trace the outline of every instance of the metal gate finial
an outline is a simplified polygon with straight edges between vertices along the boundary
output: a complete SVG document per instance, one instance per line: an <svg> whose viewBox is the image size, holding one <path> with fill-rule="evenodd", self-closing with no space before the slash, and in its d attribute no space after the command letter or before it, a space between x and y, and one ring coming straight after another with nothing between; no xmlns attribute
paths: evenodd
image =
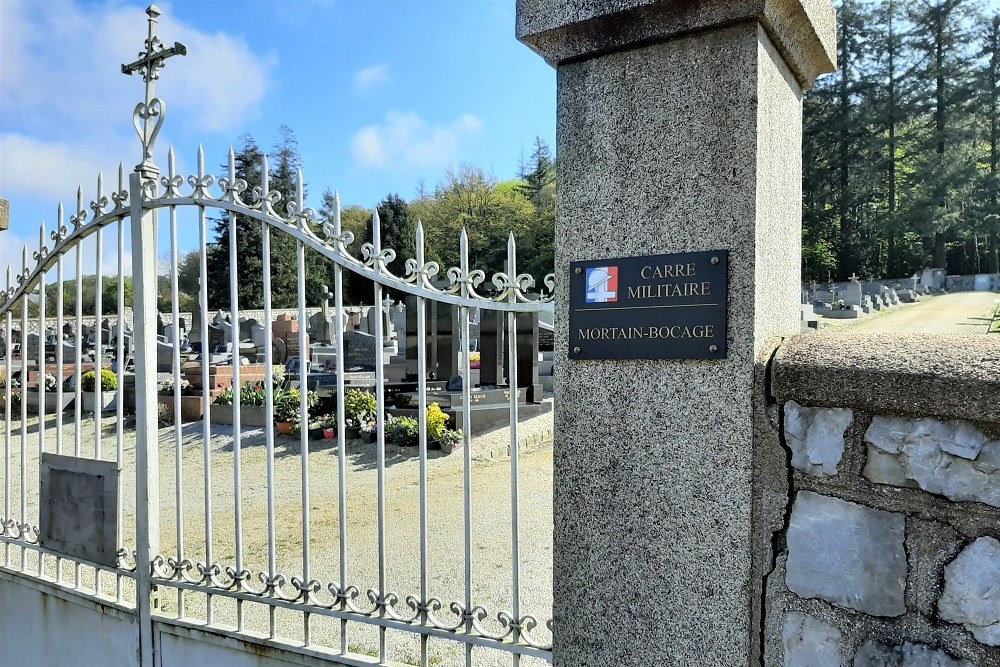
<svg viewBox="0 0 1000 667"><path fill-rule="evenodd" d="M133 122L143 146L143 160L134 170L142 175L144 180L155 177L159 173L159 169L152 160L152 152L154 143L163 123L166 109L166 103L155 97L155 82L159 77L159 71L163 66L166 59L175 55L187 55L186 46L178 42L169 48L165 48L156 33L158 21L161 11L156 5L150 5L146 11L148 17L148 36L145 42L145 50L139 53L139 59L130 64L123 64L121 68L124 74L131 75L136 72L141 72L145 85L145 101L136 105L133 115ZM155 118L151 127L150 120Z"/></svg>

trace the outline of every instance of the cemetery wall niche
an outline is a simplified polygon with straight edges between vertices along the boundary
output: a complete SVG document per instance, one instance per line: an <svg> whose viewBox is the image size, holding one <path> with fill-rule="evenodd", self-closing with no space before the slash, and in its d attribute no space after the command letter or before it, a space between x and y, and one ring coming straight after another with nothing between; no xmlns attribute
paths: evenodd
<svg viewBox="0 0 1000 667"><path fill-rule="evenodd" d="M773 541L772 570L765 574L764 665L794 667L853 667L944 665L952 667L996 667L1000 662L1000 401L1000 339L966 336L869 335L829 337L803 336L782 342L771 360L768 418L771 435L758 440L763 449L780 440L786 477L784 522Z"/></svg>

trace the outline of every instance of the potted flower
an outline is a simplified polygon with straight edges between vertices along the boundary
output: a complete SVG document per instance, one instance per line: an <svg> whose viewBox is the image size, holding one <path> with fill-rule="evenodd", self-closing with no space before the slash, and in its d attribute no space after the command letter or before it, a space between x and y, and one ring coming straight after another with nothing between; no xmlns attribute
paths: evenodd
<svg viewBox="0 0 1000 667"><path fill-rule="evenodd" d="M434 402L429 405L426 412L426 421L428 448L440 448L440 441L447 428L446 425L450 417L442 411L438 403Z"/></svg>
<svg viewBox="0 0 1000 667"><path fill-rule="evenodd" d="M360 436L365 443L374 443L377 439L377 419L374 413L362 413L358 419L358 427Z"/></svg>
<svg viewBox="0 0 1000 667"><path fill-rule="evenodd" d="M323 439L332 439L336 437L337 433L337 415L334 413L329 413L323 415L318 418L318 424L323 433Z"/></svg>
<svg viewBox="0 0 1000 667"><path fill-rule="evenodd" d="M416 446L419 442L419 423L416 419L407 416L403 416L394 419L386 425L386 439L387 441L400 446Z"/></svg>
<svg viewBox="0 0 1000 667"><path fill-rule="evenodd" d="M10 382L11 396L11 410L13 415L15 408L19 409L20 405L20 383L17 377L12 377ZM0 378L0 412L5 411L6 403L7 386L5 378Z"/></svg>
<svg viewBox="0 0 1000 667"><path fill-rule="evenodd" d="M95 370L88 371L81 376L80 384L82 400L82 410L88 412L101 413L112 407L116 398L118 386L118 377L114 372L108 369L100 369L101 387L101 401L99 406L97 400L97 374Z"/></svg>
<svg viewBox="0 0 1000 667"><path fill-rule="evenodd" d="M59 385L57 378L53 375L46 372L38 384L44 385L45 392L45 409L47 413L53 413L62 412L74 398L72 392L64 392L62 399L62 405L59 405L59 398L56 392ZM39 385L33 387L29 387L25 398L29 412L36 413L39 411L39 395L40 397Z"/></svg>
<svg viewBox="0 0 1000 667"><path fill-rule="evenodd" d="M353 388L346 391L344 397L345 413L345 417L353 421L357 424L361 415L372 414L376 414L378 409L377 400L374 394L360 389Z"/></svg>
<svg viewBox="0 0 1000 667"><path fill-rule="evenodd" d="M283 435L295 435L301 423L301 394L298 388L286 391L279 401L275 401L274 412L274 420L278 432ZM319 401L316 393L311 391L306 394L307 406L312 408Z"/></svg>
<svg viewBox="0 0 1000 667"><path fill-rule="evenodd" d="M449 454L463 446L464 442L464 433L460 430L446 429L439 438L438 442L441 449L445 454Z"/></svg>

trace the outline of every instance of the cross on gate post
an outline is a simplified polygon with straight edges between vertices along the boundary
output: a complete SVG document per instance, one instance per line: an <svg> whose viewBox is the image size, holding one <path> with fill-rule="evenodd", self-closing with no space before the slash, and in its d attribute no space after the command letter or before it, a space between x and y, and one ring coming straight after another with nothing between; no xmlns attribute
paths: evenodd
<svg viewBox="0 0 1000 667"><path fill-rule="evenodd" d="M187 55L186 46L176 41L172 47L165 49L156 32L160 10L156 5L150 5L146 11L148 17L148 36L145 42L145 51L139 53L139 59L132 63L120 66L123 74L131 75L136 72L141 72L145 85L145 101L137 104L133 114L135 126L143 146L143 161L134 169L146 178L155 177L159 170L152 160L153 145L162 125L166 109L166 103L155 97L155 83L166 59L175 55ZM157 118L151 128L149 120ZM140 119L142 123L141 131L139 125Z"/></svg>

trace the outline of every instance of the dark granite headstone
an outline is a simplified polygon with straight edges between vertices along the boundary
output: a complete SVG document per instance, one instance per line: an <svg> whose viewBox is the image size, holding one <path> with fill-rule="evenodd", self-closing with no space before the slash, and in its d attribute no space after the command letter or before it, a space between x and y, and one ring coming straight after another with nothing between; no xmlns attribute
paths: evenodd
<svg viewBox="0 0 1000 667"><path fill-rule="evenodd" d="M434 375L434 379L448 380L457 373L458 363L458 347L459 339L457 318L454 317L454 309L450 304L433 302L436 307L436 316L431 326L437 326L434 337L435 367L429 369Z"/></svg>
<svg viewBox="0 0 1000 667"><path fill-rule="evenodd" d="M518 388L526 388L526 397L528 402L541 402L543 395L542 388L539 377L539 326L537 313L519 313L516 318L517 354L517 372Z"/></svg>
<svg viewBox="0 0 1000 667"><path fill-rule="evenodd" d="M480 310L480 386L496 386L505 384L505 338L504 317L503 312L484 308Z"/></svg>

